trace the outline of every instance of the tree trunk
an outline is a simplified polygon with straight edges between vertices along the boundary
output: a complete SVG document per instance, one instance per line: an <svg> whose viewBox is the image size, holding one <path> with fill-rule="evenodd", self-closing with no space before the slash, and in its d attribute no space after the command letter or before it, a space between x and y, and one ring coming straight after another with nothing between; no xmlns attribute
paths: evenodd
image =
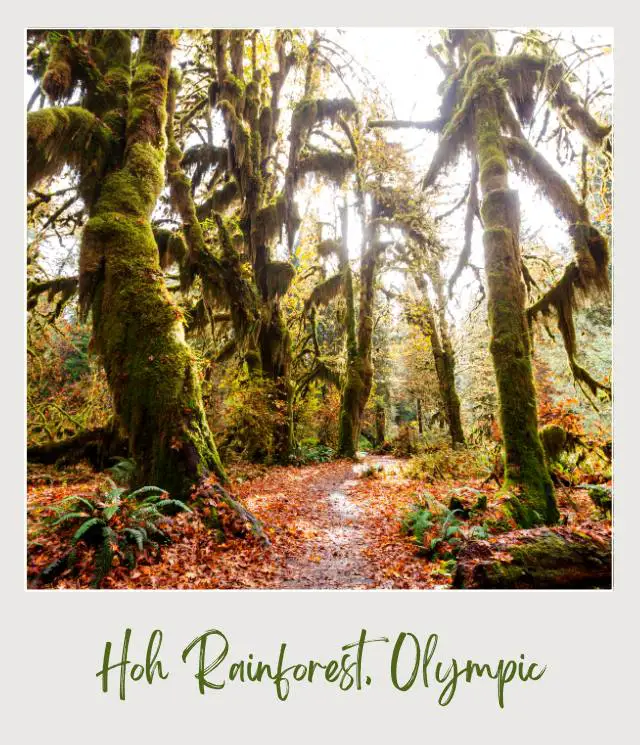
<svg viewBox="0 0 640 745"><path fill-rule="evenodd" d="M273 432L274 442L273 458L277 463L287 464L294 448L292 402L292 396L289 371L291 350L289 334L282 318L279 307L272 305L270 322L261 324L259 336L259 342L263 373L274 385L274 398L272 402L272 408L275 421Z"/></svg>
<svg viewBox="0 0 640 745"><path fill-rule="evenodd" d="M363 248L361 256L359 312L357 335L355 320L353 278L348 259L348 249L346 244L347 228L347 207L343 209L342 231L343 239L342 256L343 270L345 274L345 296L347 307L347 368L341 403L338 454L347 457L354 457L358 447L363 413L369 398L373 382L372 345L374 298L374 284L376 264L376 248L366 235L363 238Z"/></svg>
<svg viewBox="0 0 640 745"><path fill-rule="evenodd" d="M384 404L377 400L375 411L375 426L376 446L380 446L384 444L386 432L386 414Z"/></svg>
<svg viewBox="0 0 640 745"><path fill-rule="evenodd" d="M540 528L516 531L502 535L493 541L469 541L458 554L454 586L459 588L496 589L556 588L563 589L586 588L611 588L611 534L603 528L578 527L574 528Z"/></svg>
<svg viewBox="0 0 640 745"><path fill-rule="evenodd" d="M176 497L188 497L192 486L212 472L224 480L225 476L204 412L196 360L185 340L182 314L165 287L150 221L151 214L164 184L166 97L174 33L169 31L147 31L144 35L130 94L122 166L106 174L82 237L80 290L82 303L92 310L95 345L102 357L118 418L128 435L130 451L137 465L136 482L160 485Z"/></svg>
<svg viewBox="0 0 640 745"><path fill-rule="evenodd" d="M461 419L460 403L455 384L455 359L453 349L448 336L448 331L444 314L443 298L441 296L440 325L437 324L434 310L428 292L427 282L421 271L414 272L414 278L423 298L425 310L425 315L438 382L438 387L440 396L453 445L465 443Z"/></svg>
<svg viewBox="0 0 640 745"><path fill-rule="evenodd" d="M509 189L507 164L501 132L500 97L505 94L494 85L490 91L476 98L473 119L473 139L480 170L486 273L487 277L489 321L492 335L490 345L498 386L501 425L505 449L505 484L516 488L517 494L508 501L519 525L526 527L542 523L555 523L559 516L538 432L536 394L532 370L529 333L525 316L525 292L521 274L521 259L519 243L519 206L517 193ZM471 49L470 69L474 74L468 84L473 86L482 73L482 66L473 62L479 55L491 53L492 43L489 31L467 31L467 44Z"/></svg>
<svg viewBox="0 0 640 745"><path fill-rule="evenodd" d="M421 436L423 433L423 420L422 403L419 397L416 402L417 408L417 415L418 431Z"/></svg>

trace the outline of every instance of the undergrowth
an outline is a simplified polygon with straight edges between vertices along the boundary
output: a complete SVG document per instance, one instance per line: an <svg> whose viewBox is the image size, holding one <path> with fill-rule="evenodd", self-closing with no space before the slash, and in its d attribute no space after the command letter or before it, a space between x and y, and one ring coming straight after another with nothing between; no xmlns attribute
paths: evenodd
<svg viewBox="0 0 640 745"><path fill-rule="evenodd" d="M72 495L62 500L51 509L51 513L43 522L43 531L58 533L63 540L65 552L41 571L36 584L48 584L63 572L76 566L81 549L90 551L93 571L92 587L99 587L115 563L123 563L132 570L136 566L139 555L149 548L159 553L160 546L171 541L161 526L168 516L181 511L191 512L190 508L181 501L169 498L165 491L155 486L145 486L127 493L127 487L117 486L110 478L109 483L111 488L93 498Z"/></svg>

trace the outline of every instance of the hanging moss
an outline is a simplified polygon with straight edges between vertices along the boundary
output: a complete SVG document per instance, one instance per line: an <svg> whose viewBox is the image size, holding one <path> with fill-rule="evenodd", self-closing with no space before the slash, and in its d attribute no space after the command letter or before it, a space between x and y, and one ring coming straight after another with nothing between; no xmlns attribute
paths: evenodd
<svg viewBox="0 0 640 745"><path fill-rule="evenodd" d="M578 201L569 185L537 151L525 139L506 137L504 141L507 152L521 169L523 173L537 185L545 196L568 223L574 244L574 250L583 288L606 289L608 285L608 248L606 240L590 223L587 208Z"/></svg>
<svg viewBox="0 0 640 745"><path fill-rule="evenodd" d="M266 151L267 144L270 142L272 129L272 114L270 106L264 106L260 113L258 126L262 144L265 149L262 154L263 158L267 154Z"/></svg>
<svg viewBox="0 0 640 745"><path fill-rule="evenodd" d="M274 239L281 229L285 218L285 200L283 195L280 195L260 210L258 211L253 228L255 236L255 240L258 245L267 245Z"/></svg>
<svg viewBox="0 0 640 745"><path fill-rule="evenodd" d="M500 67L501 74L509 81L509 94L521 122L527 126L530 122L534 113L536 100L535 91L539 78L537 71L528 66L522 66L511 56L501 60Z"/></svg>
<svg viewBox="0 0 640 745"><path fill-rule="evenodd" d="M182 157L181 165L184 170L191 174L191 181L193 190L197 189L206 175L211 172L215 173L226 169L228 158L227 149L203 143L200 143L187 149Z"/></svg>
<svg viewBox="0 0 640 745"><path fill-rule="evenodd" d="M580 306L582 297L586 297L590 290L584 288L581 275L576 264L572 261L566 268L560 280L533 305L527 311L527 318L530 326L538 316L547 317L555 312L558 325L563 341L572 373L576 381L585 385L595 397L600 389L611 398L611 387L595 380L576 360L577 352L577 341L573 314Z"/></svg>
<svg viewBox="0 0 640 745"><path fill-rule="evenodd" d="M264 270L266 277L266 281L267 291L269 299L280 297L286 293L293 279L295 272L294 267L288 262L273 261L266 264Z"/></svg>
<svg viewBox="0 0 640 745"><path fill-rule="evenodd" d="M305 302L305 308L307 311L313 306L317 306L326 305L337 296L344 286L344 273L340 272L329 278L315 287L309 297Z"/></svg>
<svg viewBox="0 0 640 745"><path fill-rule="evenodd" d="M200 298L196 303L185 312L186 327L185 328L187 334L191 334L198 330L202 330L210 326L213 322L212 315L204 298Z"/></svg>
<svg viewBox="0 0 640 745"><path fill-rule="evenodd" d="M42 89L52 102L56 103L69 98L78 81L79 74L75 40L72 31L53 31L48 34L50 47L50 54L46 70L42 80Z"/></svg>
<svg viewBox="0 0 640 745"><path fill-rule="evenodd" d="M164 270L176 262L181 267L186 258L188 251L183 235L181 233L166 229L154 228L153 233L158 249L160 267Z"/></svg>
<svg viewBox="0 0 640 745"><path fill-rule="evenodd" d="M239 196L239 191L238 186L235 180L231 179L225 183L222 187L212 190L212 191L206 200L196 207L197 218L202 221L212 216L214 212L223 213Z"/></svg>
<svg viewBox="0 0 640 745"><path fill-rule="evenodd" d="M308 173L312 172L331 180L339 186L343 183L347 175L352 172L355 165L355 157L350 154L346 155L338 152L327 150L319 150L301 157L298 163L297 170L298 177L301 178Z"/></svg>
<svg viewBox="0 0 640 745"><path fill-rule="evenodd" d="M560 61L553 61L549 56L538 56L530 54L512 55L504 59L501 64L501 70L515 92L527 90L533 78L544 84L550 101L562 114L565 119L574 127L594 146L601 147L605 144L611 131L611 126L600 123L587 111L580 99L571 89L567 81L568 71L564 63Z"/></svg>
<svg viewBox="0 0 640 745"><path fill-rule="evenodd" d="M64 108L48 108L29 113L27 119L27 185L30 190L44 179L58 175L66 164L74 168L84 177L91 173L94 179L98 180L108 158L112 140L110 130L106 127L90 112L78 105Z"/></svg>
<svg viewBox="0 0 640 745"><path fill-rule="evenodd" d="M322 241L316 246L316 250L319 257L324 258L334 255L339 255L341 250L341 243L333 239L327 239Z"/></svg>

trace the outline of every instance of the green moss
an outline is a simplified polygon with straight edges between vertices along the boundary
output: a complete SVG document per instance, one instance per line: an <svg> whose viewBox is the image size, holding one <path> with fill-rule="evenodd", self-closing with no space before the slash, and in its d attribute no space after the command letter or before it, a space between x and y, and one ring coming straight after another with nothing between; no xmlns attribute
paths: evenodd
<svg viewBox="0 0 640 745"><path fill-rule="evenodd" d="M109 155L112 139L111 132L90 112L78 105L64 108L48 108L29 113L27 119L27 178L28 188L32 188L44 179L59 174L66 164L75 168L84 176L92 174L93 181L99 179Z"/></svg>
<svg viewBox="0 0 640 745"><path fill-rule="evenodd" d="M49 41L51 45L51 50L47 68L42 81L42 88L47 94L51 101L57 102L70 96L77 81L77 71L76 56L74 52L74 43L72 32L56 32L49 32Z"/></svg>
<svg viewBox="0 0 640 745"><path fill-rule="evenodd" d="M561 426L552 424L542 428L539 433L541 442L548 462L551 463L555 462L564 450L567 443L567 431Z"/></svg>

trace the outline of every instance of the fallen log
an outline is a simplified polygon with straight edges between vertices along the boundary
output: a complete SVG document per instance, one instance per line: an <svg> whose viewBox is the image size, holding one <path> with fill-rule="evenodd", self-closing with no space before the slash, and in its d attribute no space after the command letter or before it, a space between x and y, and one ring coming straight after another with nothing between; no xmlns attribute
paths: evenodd
<svg viewBox="0 0 640 745"><path fill-rule="evenodd" d="M586 524L574 527L545 527L506 533L489 540L470 540L459 551L453 585L458 588L485 589L536 589L611 588L611 535L609 526Z"/></svg>
<svg viewBox="0 0 640 745"><path fill-rule="evenodd" d="M27 448L27 462L47 465L71 465L86 459L96 470L102 470L112 463L112 458L128 456L128 448L126 440L119 435L112 427L108 426L85 431L67 439Z"/></svg>

